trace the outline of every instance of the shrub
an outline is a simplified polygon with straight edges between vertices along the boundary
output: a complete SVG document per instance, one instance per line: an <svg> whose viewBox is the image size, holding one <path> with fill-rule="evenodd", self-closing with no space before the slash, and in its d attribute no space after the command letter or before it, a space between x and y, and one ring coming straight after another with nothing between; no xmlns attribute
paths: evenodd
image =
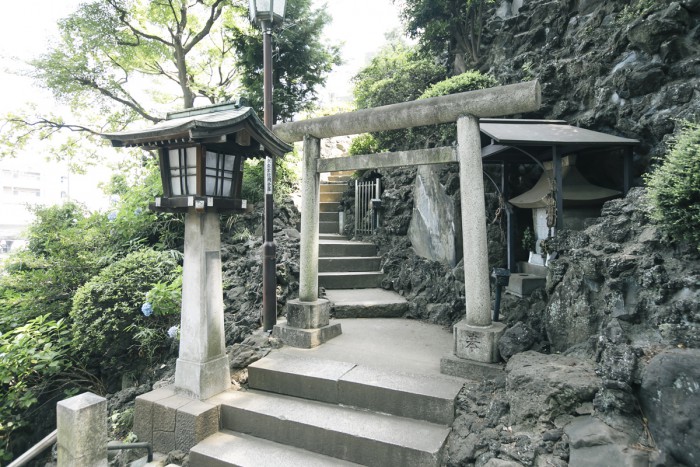
<svg viewBox="0 0 700 467"><path fill-rule="evenodd" d="M484 75L477 71L468 71L461 74L436 83L428 88L418 99L423 99L470 91L492 87L497 85L498 83L494 78L488 75ZM456 127L452 122L447 124L435 125L411 129L409 137L410 145L415 148L436 147L450 145L456 140Z"/></svg>
<svg viewBox="0 0 700 467"><path fill-rule="evenodd" d="M178 264L179 254L149 250L141 250L132 253L107 267L75 293L71 312L73 341L75 348L89 369L94 371L107 382L114 382L123 371L136 372L150 364L158 353L166 352L169 348L167 330L178 322L178 315L171 312L154 313L153 305L147 301L148 294L156 287L151 296L169 296L162 289L174 288L164 285L178 281L182 271ZM171 298L162 302L177 301Z"/></svg>
<svg viewBox="0 0 700 467"><path fill-rule="evenodd" d="M274 196L275 203L279 203L284 199L294 192L298 184L299 178L296 167L301 157L295 146L293 151L287 154L282 158L277 158L275 167ZM264 200L264 159L246 159L243 173L242 198L247 200L250 205Z"/></svg>
<svg viewBox="0 0 700 467"><path fill-rule="evenodd" d="M686 122L680 132L675 138L673 145L660 165L645 177L647 184L651 207L651 217L658 222L659 226L675 240L688 242L696 248L700 249L700 124Z"/></svg>
<svg viewBox="0 0 700 467"><path fill-rule="evenodd" d="M362 134L357 136L352 140L348 151L350 156L356 155L373 154L378 153L383 151L380 148L379 143L372 134Z"/></svg>
<svg viewBox="0 0 700 467"><path fill-rule="evenodd" d="M56 321L49 319L49 314L35 318L5 334L0 334L0 414L0 460L6 460L11 457L12 445L17 443L10 436L24 428L32 428L30 435L35 434L36 410L43 403L49 405L67 396L73 395L81 388L90 388L99 392L99 388L91 388L93 381L80 368L75 366L70 353L70 331L64 320ZM20 450L27 448L20 445Z"/></svg>

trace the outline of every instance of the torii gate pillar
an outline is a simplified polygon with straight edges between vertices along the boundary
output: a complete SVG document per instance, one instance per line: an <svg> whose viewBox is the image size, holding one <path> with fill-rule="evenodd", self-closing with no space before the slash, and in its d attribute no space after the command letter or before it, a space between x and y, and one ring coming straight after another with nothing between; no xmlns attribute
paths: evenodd
<svg viewBox="0 0 700 467"><path fill-rule="evenodd" d="M454 326L454 353L456 357L484 363L495 363L499 361L498 340L505 330L505 326L498 322L492 322L489 278L486 222L479 124L476 117L470 115L461 117L457 120L458 156L459 161L464 263L466 318Z"/></svg>

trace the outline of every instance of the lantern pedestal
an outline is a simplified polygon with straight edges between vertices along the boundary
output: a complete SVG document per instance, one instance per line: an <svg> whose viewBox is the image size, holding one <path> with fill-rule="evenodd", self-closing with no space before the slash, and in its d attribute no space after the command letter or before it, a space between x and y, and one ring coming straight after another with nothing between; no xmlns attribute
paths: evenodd
<svg viewBox="0 0 700 467"><path fill-rule="evenodd" d="M287 307L287 321L274 326L272 335L278 338L285 344L293 347L304 348L312 348L322 344L329 340L342 334L341 325L337 323L330 324L330 316L331 302L325 299L319 299L313 302L303 302L298 299L288 300Z"/></svg>
<svg viewBox="0 0 700 467"><path fill-rule="evenodd" d="M176 392L201 400L205 399L224 391L230 387L230 367L225 350L222 282L220 248L220 237L219 214L215 212L197 213L192 209L185 216L185 233L182 306L179 357L176 364L175 387Z"/></svg>

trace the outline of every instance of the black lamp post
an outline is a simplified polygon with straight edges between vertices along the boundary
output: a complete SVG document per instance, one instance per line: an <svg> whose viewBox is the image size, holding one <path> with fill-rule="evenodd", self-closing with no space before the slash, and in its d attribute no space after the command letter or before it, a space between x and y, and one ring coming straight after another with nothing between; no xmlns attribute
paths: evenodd
<svg viewBox="0 0 700 467"><path fill-rule="evenodd" d="M265 163L265 192L263 262L263 327L264 331L271 331L276 322L276 247L273 235L273 199L274 161L272 157L267 157ZM272 54L271 39L273 22L283 22L287 0L249 0L249 12L252 23L260 25L263 35L264 100L264 125L271 130L273 122L272 95Z"/></svg>

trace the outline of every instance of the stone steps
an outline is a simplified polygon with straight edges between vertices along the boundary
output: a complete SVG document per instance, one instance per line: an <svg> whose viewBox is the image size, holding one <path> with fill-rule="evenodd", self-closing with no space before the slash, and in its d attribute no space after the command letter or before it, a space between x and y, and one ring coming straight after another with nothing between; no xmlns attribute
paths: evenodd
<svg viewBox="0 0 700 467"><path fill-rule="evenodd" d="M190 465L200 467L301 467L329 467L358 466L356 464L315 453L310 451L239 433L224 430L207 438L195 446L190 452Z"/></svg>
<svg viewBox="0 0 700 467"><path fill-rule="evenodd" d="M272 466L361 465L386 467L421 466L437 466L441 464L443 448L455 415L455 401L464 380L433 374L406 374L353 363L291 354L281 349L248 366L250 390L224 392L207 401L219 405L221 431L199 443L190 452L190 464L200 466ZM269 450L269 458L260 457Z"/></svg>
<svg viewBox="0 0 700 467"><path fill-rule="evenodd" d="M337 404L450 426L455 416L455 399L463 384L461 380L449 377L441 377L390 372L351 363L315 358L304 358L275 352L249 366L249 386L255 389L333 404Z"/></svg>
<svg viewBox="0 0 700 467"><path fill-rule="evenodd" d="M338 211L339 203L337 202L321 202L319 203L320 209L320 213L337 213Z"/></svg>
<svg viewBox="0 0 700 467"><path fill-rule="evenodd" d="M332 302L332 315L336 318L398 318L404 316L409 309L409 305L405 298L395 292L377 288L356 290L349 289L341 290L326 290L326 298Z"/></svg>
<svg viewBox="0 0 700 467"><path fill-rule="evenodd" d="M330 272L318 273L318 285L327 289L358 289L375 288L379 287L384 276L383 271L359 271L357 272Z"/></svg>
<svg viewBox="0 0 700 467"><path fill-rule="evenodd" d="M379 271L381 268L381 258L377 256L349 256L345 257L327 257L319 258L319 272L323 273L328 272L348 272L371 271Z"/></svg>
<svg viewBox="0 0 700 467"><path fill-rule="evenodd" d="M320 221L319 224L319 233L333 233L337 234L339 230L339 227L337 219L336 221Z"/></svg>
<svg viewBox="0 0 700 467"><path fill-rule="evenodd" d="M342 200L343 192L323 192L323 190L320 194L320 202L325 202L338 203Z"/></svg>
<svg viewBox="0 0 700 467"><path fill-rule="evenodd" d="M339 239L337 240L319 240L319 258L332 257L365 256L372 256L376 255L376 247L373 243L363 242L359 242Z"/></svg>

